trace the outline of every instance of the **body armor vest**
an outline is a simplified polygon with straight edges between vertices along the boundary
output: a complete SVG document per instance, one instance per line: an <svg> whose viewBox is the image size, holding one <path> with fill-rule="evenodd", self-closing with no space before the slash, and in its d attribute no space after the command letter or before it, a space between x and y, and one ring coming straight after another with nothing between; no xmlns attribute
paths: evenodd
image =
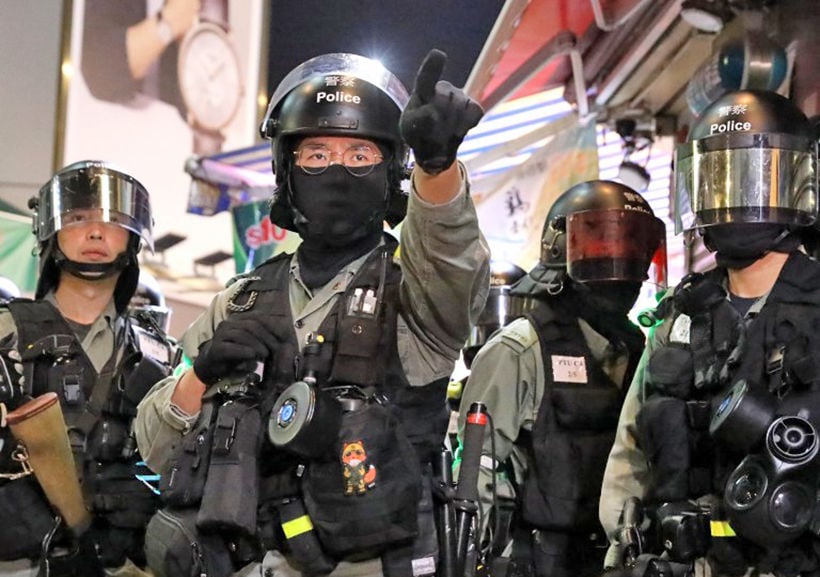
<svg viewBox="0 0 820 577"><path fill-rule="evenodd" d="M559 317L543 302L527 317L537 330L544 363L545 384L543 396L533 428L530 471L524 485L522 510L524 519L540 529L570 532L594 532L599 530L597 515L598 503L605 464L613 441L624 393L603 371L592 355L575 316ZM639 355L633 354L623 382L628 383Z"/></svg>
<svg viewBox="0 0 820 577"><path fill-rule="evenodd" d="M676 327L688 325L688 343L676 338L656 349L648 360L645 377L646 399L637 417L638 441L650 464L649 502L654 504L698 498L711 494L724 498L727 479L748 454L766 454L762 439L754 438L753 427L715 429L716 415L729 409L730 391L744 390L751 397L767 399L759 406L770 408L773 415L804 415L816 430L820 423L820 297L820 272L817 265L802 253L791 254L759 313L742 318L733 308L722 285L724 271L718 270L702 275L690 275L677 287L664 316L671 327L670 336L676 336ZM770 568L777 565L779 540L773 535L765 539L755 539L761 547L757 549L743 539L738 544L749 562L765 556ZM711 518L724 519L726 503L720 502ZM738 537L745 537L739 520L737 529ZM817 475L813 474L812 489L816 488ZM755 424L765 431L768 422Z"/></svg>
<svg viewBox="0 0 820 577"><path fill-rule="evenodd" d="M396 329L400 303L398 294L401 271L391 260L397 242L388 236L388 243L373 251L317 330L323 339L318 358L313 364L318 388L353 386L361 388L367 393L378 393L397 410L404 429L423 461L429 461L443 439L448 419L446 399L447 378L422 386L409 386L398 354ZM289 275L290 255L278 255L256 269L252 275L239 280L243 285L234 296L229 306L232 315L264 310L277 320L274 330L280 343L274 358L269 360L265 368L263 390L272 391L274 397L286 387L304 377L304 359L296 340L289 298Z"/></svg>
<svg viewBox="0 0 820 577"><path fill-rule="evenodd" d="M102 553L107 565L114 566L128 556L137 562L141 561L141 533L160 502L151 489L135 477L149 472L141 462L129 429L138 403L154 384L170 374L174 351L164 334L155 331L155 327L139 327L134 319L117 318L114 351L98 374L67 322L50 302L19 299L7 304L17 326L18 350L22 359L23 391L10 402L13 407L29 399L51 391L58 395L88 506L108 526L127 530ZM20 540L32 539L39 545L43 535L33 531L31 535L14 537ZM3 446L12 447L16 445L7 428ZM0 556L6 557L3 553L5 538L0 533ZM15 465L4 459L3 467L7 470ZM150 342L150 351L143 351L141 343ZM15 503L0 506L14 509ZM10 497L15 491L6 486ZM23 479L9 483L24 483Z"/></svg>
<svg viewBox="0 0 820 577"><path fill-rule="evenodd" d="M328 555L320 570L326 572L340 559L356 561L381 555L383 563L390 565L390 555L398 555L400 565L408 567L414 555L414 539L422 533L435 541L433 526L420 528L424 494L430 502L429 486L424 487L422 472L445 436L448 419L445 379L417 387L409 384L402 368L397 346L400 270L391 260L397 244L391 237L371 253L322 322L314 338L321 343L309 358L297 341L289 295L290 254L276 256L236 282L241 283L227 305L230 315L270 314L279 347L265 363L262 380L248 390L245 398L229 399L218 393L205 403L197 428L184 437L180 454L172 458L169 486L162 492L170 508L198 506L197 529L219 526L222 532L260 540L265 549L277 549L297 558L294 563L307 567ZM332 396L345 408L336 429L307 440L330 445L313 455L274 445L263 432L257 446L248 442L256 466L232 473L231 491L245 496L243 522L213 523L215 516L224 520L232 512L218 509L209 498L211 487L224 483L228 474L213 467L224 451L234 451L249 416L231 417L238 403L245 403L260 415L264 430L282 414L271 412L283 392L309 376L315 391ZM282 536L281 522L290 517L298 503L303 503L321 544L307 554ZM433 524L431 510L423 513Z"/></svg>

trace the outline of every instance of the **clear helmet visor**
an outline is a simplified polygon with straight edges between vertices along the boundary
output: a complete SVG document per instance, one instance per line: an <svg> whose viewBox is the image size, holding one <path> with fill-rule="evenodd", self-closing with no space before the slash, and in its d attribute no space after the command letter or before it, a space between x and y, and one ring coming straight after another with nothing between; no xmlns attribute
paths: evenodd
<svg viewBox="0 0 820 577"><path fill-rule="evenodd" d="M666 287L667 267L665 241L665 227L662 221L648 212L622 209L578 211L567 216L567 270L569 277L578 282L609 281L625 281L642 282L648 279L657 286Z"/></svg>
<svg viewBox="0 0 820 577"><path fill-rule="evenodd" d="M350 76L363 80L377 87L392 99L400 110L404 109L409 99L409 95L405 87L399 79L382 65L379 61L353 54L345 53L333 53L317 56L303 63L287 74L277 87L271 98L262 124L263 134L273 112L281 102L293 89L318 76L328 77L337 75L341 77Z"/></svg>
<svg viewBox="0 0 820 577"><path fill-rule="evenodd" d="M697 140L677 146L675 162L675 215L676 233L718 224L735 223L776 223L801 227L813 225L817 218L818 202L817 162L816 145L809 140L785 134L726 134Z"/></svg>
<svg viewBox="0 0 820 577"><path fill-rule="evenodd" d="M95 161L82 161L69 166L62 170L40 189L34 224L35 232L38 242L45 242L61 229L89 222L102 222L119 226L140 236L153 252L152 218L148 192L136 179L106 163Z"/></svg>

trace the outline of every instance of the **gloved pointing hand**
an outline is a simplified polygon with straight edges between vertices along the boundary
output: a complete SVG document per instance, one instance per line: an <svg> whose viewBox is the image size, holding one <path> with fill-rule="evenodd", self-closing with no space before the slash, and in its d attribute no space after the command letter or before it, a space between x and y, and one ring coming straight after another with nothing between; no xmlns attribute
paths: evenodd
<svg viewBox="0 0 820 577"><path fill-rule="evenodd" d="M198 355L193 364L194 373L203 383L210 386L229 376L246 374L255 370L257 362L263 362L274 354L277 347L278 340L273 331L273 320L269 315L255 314L240 314L226 319L217 326L212 338L200 346Z"/></svg>
<svg viewBox="0 0 820 577"><path fill-rule="evenodd" d="M405 142L412 148L416 164L428 174L435 175L446 169L455 161L458 148L467 132L478 123L484 113L480 105L458 88L447 81L440 80L447 57L445 53L437 49L432 49L425 58L417 74L413 91L400 119L400 132Z"/></svg>

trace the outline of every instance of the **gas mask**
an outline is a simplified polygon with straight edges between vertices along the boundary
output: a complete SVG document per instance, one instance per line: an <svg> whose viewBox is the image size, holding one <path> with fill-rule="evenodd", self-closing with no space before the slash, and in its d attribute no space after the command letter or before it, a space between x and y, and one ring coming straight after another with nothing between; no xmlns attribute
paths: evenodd
<svg viewBox="0 0 820 577"><path fill-rule="evenodd" d="M730 523L736 533L767 549L773 549L796 539L808 529L817 513L816 483L819 470L817 431L811 422L801 414L778 415L778 400L769 394L752 392L745 381L739 381L722 400L711 419L710 432L718 442L733 449L749 453L729 475L724 488L724 502Z"/></svg>

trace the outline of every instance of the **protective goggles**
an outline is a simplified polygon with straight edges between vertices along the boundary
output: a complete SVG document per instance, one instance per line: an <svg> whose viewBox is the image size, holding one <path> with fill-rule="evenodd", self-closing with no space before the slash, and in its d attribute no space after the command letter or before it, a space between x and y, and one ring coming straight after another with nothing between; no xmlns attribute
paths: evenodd
<svg viewBox="0 0 820 577"><path fill-rule="evenodd" d="M778 223L800 227L812 225L816 221L818 206L817 155L816 144L808 139L786 134L757 134L734 133L712 136L677 146L675 162L675 233L711 225L737 222L750 223Z"/></svg>
<svg viewBox="0 0 820 577"><path fill-rule="evenodd" d="M153 252L152 219L148 192L136 179L104 163L96 161L83 161L72 165L61 171L40 189L34 224L35 231L38 241L43 242L60 230L69 226L90 222L100 222L118 225L141 237Z"/></svg>
<svg viewBox="0 0 820 577"><path fill-rule="evenodd" d="M665 226L661 220L646 212L623 209L578 211L568 215L566 227L567 241L567 270L569 277L578 282L603 281L630 281L641 282L649 279L658 286L665 287L667 280L667 264L665 242Z"/></svg>

